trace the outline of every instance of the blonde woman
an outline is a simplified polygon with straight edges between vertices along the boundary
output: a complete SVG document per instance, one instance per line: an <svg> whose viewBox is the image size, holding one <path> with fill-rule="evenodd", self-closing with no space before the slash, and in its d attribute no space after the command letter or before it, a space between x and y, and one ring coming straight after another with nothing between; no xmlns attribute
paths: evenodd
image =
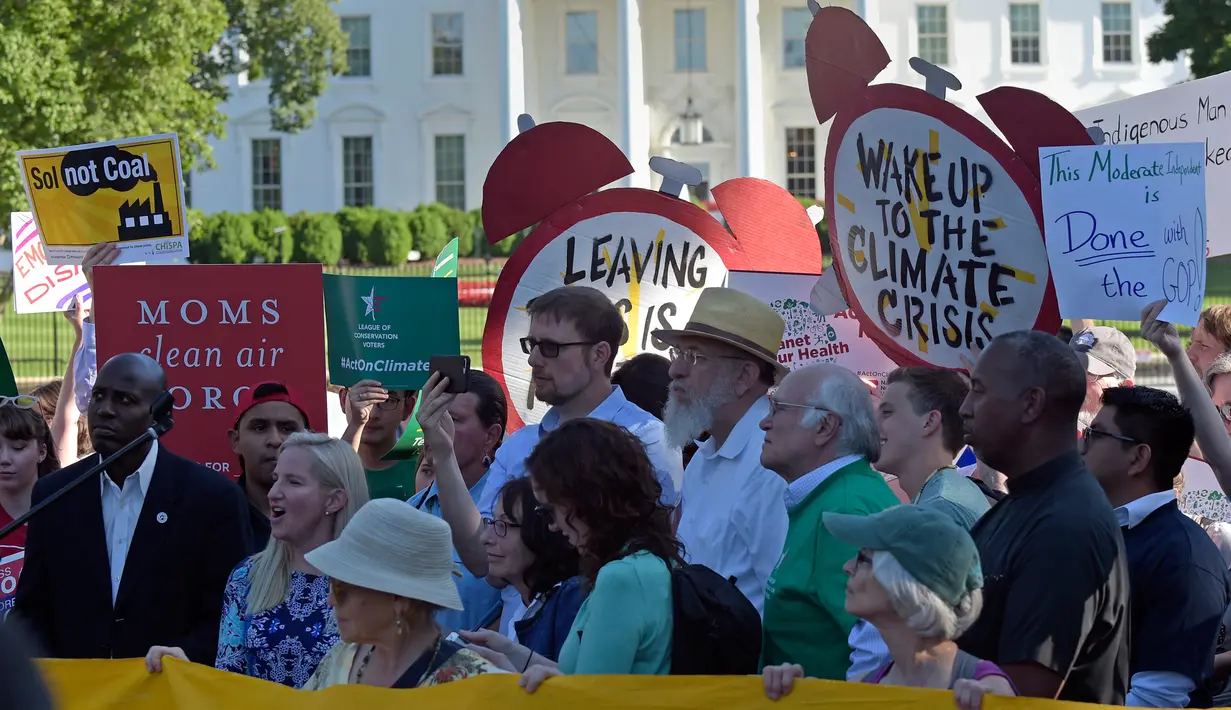
<svg viewBox="0 0 1231 710"><path fill-rule="evenodd" d="M265 550L241 562L231 574L225 591L216 667L298 688L306 683L331 647L339 640L337 625L328 603L330 580L304 559L306 554L339 537L358 509L369 499L362 463L351 446L325 434L304 432L291 435L283 444L274 472L274 484L270 491L271 537ZM161 658L168 655L187 660L179 648L154 647L147 656L147 666L152 673L161 670Z"/></svg>
<svg viewBox="0 0 1231 710"><path fill-rule="evenodd" d="M388 688L415 688L432 686L481 674L504 672L472 651L444 637L435 615L442 609L461 610L463 606L456 583L451 529L446 522L394 499L376 499L363 507L341 537L309 553L306 560L330 577L331 597L342 641L331 650L304 688L313 691L337 685L358 684Z"/></svg>

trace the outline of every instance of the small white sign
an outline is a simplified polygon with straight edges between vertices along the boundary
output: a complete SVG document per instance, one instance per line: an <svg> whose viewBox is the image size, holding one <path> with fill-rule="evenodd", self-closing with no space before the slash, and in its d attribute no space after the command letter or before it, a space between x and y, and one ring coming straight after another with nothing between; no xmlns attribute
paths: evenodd
<svg viewBox="0 0 1231 710"><path fill-rule="evenodd" d="M1195 143L1050 147L1039 149L1045 231L1048 257L1061 317L1068 318L1139 320L1143 307L1164 298L1169 302L1160 318L1178 324L1194 326L1201 311L1206 283L1206 217L1204 147Z"/></svg>
<svg viewBox="0 0 1231 710"><path fill-rule="evenodd" d="M13 248L14 308L18 314L63 311L70 308L76 296L80 296L83 302L88 302L92 296L80 265L48 265L44 245L31 213L25 212L13 212L10 218L10 240Z"/></svg>

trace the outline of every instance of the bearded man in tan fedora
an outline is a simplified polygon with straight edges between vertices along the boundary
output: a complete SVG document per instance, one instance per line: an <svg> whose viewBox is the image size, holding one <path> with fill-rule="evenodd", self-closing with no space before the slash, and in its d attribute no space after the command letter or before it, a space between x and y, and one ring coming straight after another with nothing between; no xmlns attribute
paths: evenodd
<svg viewBox="0 0 1231 710"><path fill-rule="evenodd" d="M703 290L690 319L682 330L656 330L653 335L670 346L672 381L663 417L669 445L681 447L709 433L685 469L677 535L684 544L689 563L704 565L731 580L759 611L763 611L765 586L782 551L788 528L784 479L759 464L764 436L758 423L769 414L768 392L785 371L776 358L785 327L782 318L765 303L747 294L727 288L710 288Z"/></svg>

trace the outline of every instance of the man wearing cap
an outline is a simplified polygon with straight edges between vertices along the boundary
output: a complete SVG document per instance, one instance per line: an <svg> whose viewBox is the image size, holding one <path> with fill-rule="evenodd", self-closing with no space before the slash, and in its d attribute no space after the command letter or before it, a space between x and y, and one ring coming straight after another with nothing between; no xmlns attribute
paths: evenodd
<svg viewBox="0 0 1231 710"><path fill-rule="evenodd" d="M836 539L822 527L821 518L827 511L867 516L900 503L885 481L868 463L879 456L880 443L869 388L857 375L835 364L817 364L789 373L769 400L769 411L760 426L765 432L760 464L780 475L788 485L784 497L790 523L782 554L767 583L763 619L762 665L800 663L810 677L844 681L850 664L848 638L857 619L845 609L846 564L859 550Z"/></svg>
<svg viewBox="0 0 1231 710"><path fill-rule="evenodd" d="M270 535L268 494L273 484L273 473L282 444L291 434L310 429L309 417L299 400L285 384L278 382L264 382L247 389L243 393L233 429L228 434L232 450L238 457L242 474L238 481L249 503L249 516L256 550L264 549Z"/></svg>
<svg viewBox="0 0 1231 710"><path fill-rule="evenodd" d="M1092 326L1075 333L1069 345L1076 352L1086 371L1086 396L1079 415L1079 424L1084 427L1092 421L1102 405L1102 394L1107 389L1123 386L1131 386L1136 366L1136 351L1128 337L1116 328L1105 326Z"/></svg>
<svg viewBox="0 0 1231 710"><path fill-rule="evenodd" d="M685 470L677 534L691 563L704 565L733 581L760 612L764 607L764 587L781 553L789 525L784 500L786 481L759 463L764 436L758 424L770 413L767 392L785 370L776 359L784 328L783 318L761 300L728 288L704 289L688 322L682 330L655 330L652 335L671 346L670 390L663 416L669 445L678 449L708 433Z"/></svg>

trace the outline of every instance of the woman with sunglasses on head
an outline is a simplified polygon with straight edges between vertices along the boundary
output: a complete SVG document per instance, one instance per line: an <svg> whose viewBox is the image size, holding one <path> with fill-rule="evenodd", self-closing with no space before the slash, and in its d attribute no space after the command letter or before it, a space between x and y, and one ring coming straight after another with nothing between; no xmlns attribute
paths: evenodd
<svg viewBox="0 0 1231 710"><path fill-rule="evenodd" d="M860 550L843 568L848 576L844 606L847 612L871 623L883 638L893 660L862 678L863 683L952 690L960 710L980 710L984 694L1018 695L1011 681L1000 667L961 651L954 640L973 624L981 611L983 575L977 548L970 535L946 514L924 505L899 505L869 516L823 513L823 524L836 539ZM763 672L766 695L773 701L791 693L796 679L803 677L803 667L793 663L766 667Z"/></svg>
<svg viewBox="0 0 1231 710"><path fill-rule="evenodd" d="M283 444L273 473L273 485L269 493L271 534L265 550L241 562L232 573L225 589L216 663L217 668L298 688L307 682L322 659L339 639L338 627L328 603L329 579L306 558L312 551L338 538L368 499L367 485L359 457L347 443L322 433L300 432L291 435ZM164 655L187 660L181 648L153 647L145 659L150 672L160 672Z"/></svg>
<svg viewBox="0 0 1231 710"><path fill-rule="evenodd" d="M563 674L662 675L670 673L673 624L672 569L682 565L682 547L672 532L671 510L660 502L662 491L643 445L625 429L610 422L586 418L568 421L544 436L526 460L533 491L554 529L560 531L580 553L580 571L589 595L582 604L560 653L558 664L533 656L520 684L532 693L546 678Z"/></svg>
<svg viewBox="0 0 1231 710"><path fill-rule="evenodd" d="M461 633L462 637L473 644L504 655L515 669L527 669L534 654L555 663L585 596L578 573L579 555L560 532L552 530L546 515L540 513L529 479L520 478L509 481L500 492L493 513L495 519L487 520L482 539L488 551L489 575L507 580L519 593L527 611L514 624L515 640L488 630Z"/></svg>
<svg viewBox="0 0 1231 710"><path fill-rule="evenodd" d="M413 688L426 687L501 670L480 656L444 636L435 618L440 609L461 610L462 604L455 581L451 534L447 523L399 501L378 498L362 508L340 538L309 553L306 560L331 577L330 603L334 608L341 639L322 662L304 689L317 690L336 685L359 684L389 688Z"/></svg>
<svg viewBox="0 0 1231 710"><path fill-rule="evenodd" d="M0 529L30 510L33 488L40 477L59 469L47 424L38 409L38 398L27 395L0 399ZM23 526L0 540L0 559L12 557L25 549L26 528ZM0 576L0 618L11 608L19 576Z"/></svg>

